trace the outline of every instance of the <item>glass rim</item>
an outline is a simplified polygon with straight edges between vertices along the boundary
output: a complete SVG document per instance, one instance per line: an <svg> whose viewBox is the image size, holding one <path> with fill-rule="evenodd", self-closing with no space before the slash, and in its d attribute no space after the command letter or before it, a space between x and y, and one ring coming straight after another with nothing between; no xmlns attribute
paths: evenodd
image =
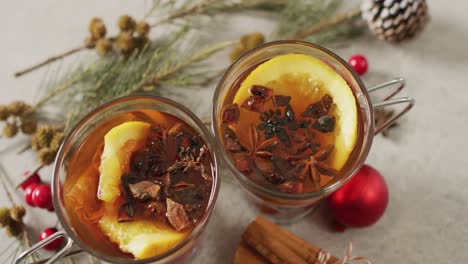
<svg viewBox="0 0 468 264"><path fill-rule="evenodd" d="M210 132L199 118L191 111L186 107L170 99L164 97L151 95L131 95L117 98L107 102L93 109L80 119L66 135L59 149L54 165L52 175L52 193L54 208L56 208L55 212L62 227L65 231L68 237L84 251L102 260L119 264L129 263L138 264L149 263L162 260L170 256L186 246L191 240L201 235L207 224L215 206L220 187L219 170L217 158L217 148L213 138ZM59 163L63 158L66 144L75 134L78 129L87 124L90 118L99 113L107 109L111 108L117 103L127 102L132 100L153 100L158 101L182 111L185 114L198 126L207 140L211 147L210 151L212 160L213 174L212 191L203 217L196 226L184 240L171 249L159 255L150 258L140 259L113 257L95 250L83 242L66 220L66 213L58 194L60 193L59 189L60 183L59 179L61 162Z"/></svg>
<svg viewBox="0 0 468 264"><path fill-rule="evenodd" d="M312 199L322 197L336 190L350 180L352 175L354 175L364 162L370 150L372 144L374 133L374 112L372 108L372 102L365 86L360 77L350 65L345 60L335 53L325 47L305 41L293 40L279 40L262 44L245 53L235 60L226 70L218 82L213 97L211 116L211 128L214 135L215 143L222 159L227 165L234 175L234 177L240 184L253 189L271 197L287 200L295 200L299 201ZM235 167L224 148L220 139L222 135L218 131L219 122L216 107L220 100L225 99L220 97L222 87L227 77L236 66L243 60L259 51L278 45L294 45L305 46L312 49L317 50L336 60L339 64L347 69L351 74L352 79L357 83L359 89L364 96L364 99L369 107L369 115L370 119L369 128L363 136L364 142L361 147L362 153L361 157L357 160L347 176L317 191L300 194L286 193L267 188L249 179Z"/></svg>

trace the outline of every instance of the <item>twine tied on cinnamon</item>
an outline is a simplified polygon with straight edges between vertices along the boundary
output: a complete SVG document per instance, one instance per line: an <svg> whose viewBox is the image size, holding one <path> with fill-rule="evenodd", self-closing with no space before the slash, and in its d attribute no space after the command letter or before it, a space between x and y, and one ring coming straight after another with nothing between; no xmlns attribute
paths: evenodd
<svg viewBox="0 0 468 264"><path fill-rule="evenodd" d="M350 261L360 261L363 263L372 264L372 262L368 259L364 257L356 256L352 257L352 241L350 241L349 246L343 259L336 262L329 263L330 257L331 259L331 254L328 252L322 249L318 252L317 257L315 264L345 264L349 262Z"/></svg>
<svg viewBox="0 0 468 264"><path fill-rule="evenodd" d="M263 217L259 216L249 224L242 236L242 240L237 249L234 259L234 264L242 264L246 263L253 264L264 264L268 263L279 264L348 264L352 261L359 261L362 263L372 264L367 258L361 257L352 257L352 242L349 246L343 259L337 258L326 251L316 246L311 244L283 228L275 224Z"/></svg>

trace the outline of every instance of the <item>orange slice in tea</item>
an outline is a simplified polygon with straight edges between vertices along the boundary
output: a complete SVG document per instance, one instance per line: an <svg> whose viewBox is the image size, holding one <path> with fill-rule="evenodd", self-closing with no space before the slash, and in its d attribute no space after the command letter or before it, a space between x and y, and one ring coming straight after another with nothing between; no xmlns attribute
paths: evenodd
<svg viewBox="0 0 468 264"><path fill-rule="evenodd" d="M134 149L145 140L150 127L149 123L137 121L133 121L124 123L113 128L104 136L104 149L101 158L101 164L99 169L100 173L98 196L99 199L106 202L112 202L120 196L121 177L124 172L125 166L129 162L130 156Z"/></svg>
<svg viewBox="0 0 468 264"><path fill-rule="evenodd" d="M115 214L109 214L100 219L99 225L104 234L113 242L119 245L121 250L132 254L139 259L147 258L161 254L171 249L183 240L188 235L185 233L178 232L166 225L161 224L155 221L142 220L130 222L123 222L119 223Z"/></svg>
<svg viewBox="0 0 468 264"><path fill-rule="evenodd" d="M274 95L290 95L291 99L290 104L294 106L303 106L302 109L293 109L298 113L302 113L307 105L303 102L309 98L316 98L318 93L323 94L327 94L331 96L335 105L334 112L336 120L335 129L335 150L333 154L333 167L338 170L342 168L346 162L355 145L357 134L357 110L355 98L351 89L345 80L335 70L319 59L303 54L287 54L275 57L261 64L252 71L242 83L234 98L233 103L240 105L251 95L250 88L254 85L261 85L273 89Z"/></svg>

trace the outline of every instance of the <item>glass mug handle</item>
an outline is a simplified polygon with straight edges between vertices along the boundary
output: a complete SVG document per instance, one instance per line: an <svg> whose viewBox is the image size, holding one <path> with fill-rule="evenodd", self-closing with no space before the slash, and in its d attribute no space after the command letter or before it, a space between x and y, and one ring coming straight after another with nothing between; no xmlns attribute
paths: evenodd
<svg viewBox="0 0 468 264"><path fill-rule="evenodd" d="M70 251L73 245L74 244L72 239L62 230L55 233L43 240L37 243L27 250L25 251L15 259L14 264L19 264L23 262L29 255L35 252L55 239L59 237L64 237L66 240L66 244L62 249L44 263L47 264L51 264L57 261L58 260Z"/></svg>
<svg viewBox="0 0 468 264"><path fill-rule="evenodd" d="M392 92L387 95L382 101L378 102L372 104L374 110L375 109L391 105L402 104L406 104L406 107L402 109L402 110L386 120L384 123L375 128L374 135L376 135L389 126L398 119L410 110L413 106L415 102L414 98L408 97L402 97L391 99L402 90L405 86L405 80L402 78L398 78L393 80L389 81L373 86L372 86L367 89L368 93L371 93L383 89L390 88L394 87Z"/></svg>

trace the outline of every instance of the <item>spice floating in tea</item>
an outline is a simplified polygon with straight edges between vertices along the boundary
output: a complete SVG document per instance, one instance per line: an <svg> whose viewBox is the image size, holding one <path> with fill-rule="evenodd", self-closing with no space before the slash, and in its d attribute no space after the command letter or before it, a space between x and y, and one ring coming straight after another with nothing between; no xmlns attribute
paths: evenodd
<svg viewBox="0 0 468 264"><path fill-rule="evenodd" d="M338 177L340 170L350 156L356 142L358 118L354 95L345 80L330 67L318 59L303 54L288 54L275 57L248 70L240 77L227 94L220 115L221 124L219 128L224 146L236 168L253 181L268 188L287 193L304 193L318 190Z"/></svg>
<svg viewBox="0 0 468 264"><path fill-rule="evenodd" d="M99 240L99 250L104 251L119 250L120 253L110 252L114 255L132 256L141 259L161 254L172 248L186 238L204 215L211 192L212 183L211 156L201 137L183 121L171 115L149 110L144 116L135 114L125 114L108 123L119 124L112 126L106 125L92 133L72 160L64 187L71 191L65 197L65 204L68 212L75 216L76 226L85 226L84 233L93 233L93 239ZM92 159L83 160L84 154L79 152L97 152ZM86 215L93 211L98 212L91 222ZM99 152L99 137L103 145ZM89 203L77 204L84 199ZM91 171L91 175L82 171Z"/></svg>

